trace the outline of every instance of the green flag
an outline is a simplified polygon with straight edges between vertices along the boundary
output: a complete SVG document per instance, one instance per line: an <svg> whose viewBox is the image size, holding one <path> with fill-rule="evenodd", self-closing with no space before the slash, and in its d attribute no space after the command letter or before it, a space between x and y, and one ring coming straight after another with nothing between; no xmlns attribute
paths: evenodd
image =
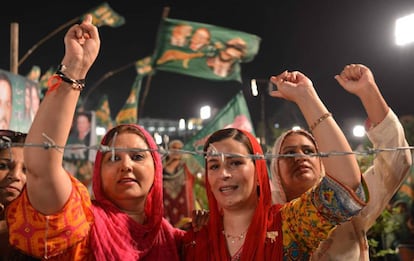
<svg viewBox="0 0 414 261"><path fill-rule="evenodd" d="M220 129L233 127L245 130L255 134L253 126L247 104L242 91L240 91L233 99L229 101L223 109L196 134L185 144L184 149L188 150L192 150L201 151L205 142L210 134L211 134L215 131ZM202 161L202 157L198 157L199 160Z"/></svg>
<svg viewBox="0 0 414 261"><path fill-rule="evenodd" d="M151 61L151 56L147 56L135 62L135 67L137 74L129 96L126 102L123 107L117 115L115 121L116 124L129 123L138 123L138 111L139 95L141 90L142 80L145 76L153 72Z"/></svg>
<svg viewBox="0 0 414 261"><path fill-rule="evenodd" d="M39 66L35 65L31 67L31 69L29 73L28 73L26 77L30 80L34 82L39 82L39 79L41 74L41 70Z"/></svg>
<svg viewBox="0 0 414 261"><path fill-rule="evenodd" d="M107 94L104 94L99 102L98 106L95 112L97 126L99 126L103 127L107 130L113 127L113 121L111 117L109 102Z"/></svg>
<svg viewBox="0 0 414 261"><path fill-rule="evenodd" d="M137 74L143 77L153 72L151 55L141 59L136 62L135 65L136 70Z"/></svg>
<svg viewBox="0 0 414 261"><path fill-rule="evenodd" d="M129 123L137 123L138 121L138 111L137 113L138 106L138 102L139 94L141 89L142 77L141 75L137 75L126 102L123 107L118 113L116 117L115 122L118 126L118 124Z"/></svg>
<svg viewBox="0 0 414 261"><path fill-rule="evenodd" d="M206 24L188 21L165 18L162 21L158 34L156 50L153 57L155 69L183 74L211 80L233 80L241 82L241 68L240 63L251 62L258 52L261 39L255 35L222 27Z"/></svg>
<svg viewBox="0 0 414 261"><path fill-rule="evenodd" d="M103 26L118 27L124 24L126 22L125 21L124 17L120 15L111 8L108 3L105 2L89 11L88 14L91 14L93 18L93 24L97 26L98 27Z"/></svg>

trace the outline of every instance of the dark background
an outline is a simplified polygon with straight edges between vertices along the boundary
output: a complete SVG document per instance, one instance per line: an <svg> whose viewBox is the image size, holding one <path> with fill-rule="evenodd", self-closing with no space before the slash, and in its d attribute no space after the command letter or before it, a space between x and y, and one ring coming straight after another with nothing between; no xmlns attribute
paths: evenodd
<svg viewBox="0 0 414 261"><path fill-rule="evenodd" d="M152 78L149 91L139 117L171 119L198 117L200 107L207 104L219 110L241 89L244 93L253 119L256 126L261 118L261 108L265 108L265 115L270 126L278 122L282 128L301 117L292 104L266 96L262 105L260 97L252 97L250 89L250 78L266 79L285 70L300 70L311 78L321 97L342 126L346 128L355 122L364 120L365 113L358 99L344 91L334 79L334 75L340 72L347 63L363 63L371 68L386 99L398 116L414 114L413 98L414 94L414 44L400 48L394 42L394 26L397 18L414 12L414 1L399 0L357 1L291 1L217 1L189 2L177 1L107 1L112 8L126 19L126 24L118 28L100 27L102 44L99 56L87 78L87 86L93 86L106 72L115 71L132 62L152 54L154 50L156 35L164 7L170 6L168 17L221 26L258 35L262 40L258 54L252 62L242 64L243 83L233 82L218 82L159 71ZM0 68L8 71L10 62L10 22L19 22L19 57L23 56L37 42L63 24L99 5L103 1L43 1L33 2L10 1L11 8L3 8L0 20ZM104 81L92 92L87 101L86 107L93 110L103 93L109 94L111 111L114 118L126 100L136 74L133 67L129 67ZM34 51L19 68L19 73L25 76L33 65L40 65L42 72L60 63L64 52L63 36L66 28ZM267 84L258 84L264 90Z"/></svg>

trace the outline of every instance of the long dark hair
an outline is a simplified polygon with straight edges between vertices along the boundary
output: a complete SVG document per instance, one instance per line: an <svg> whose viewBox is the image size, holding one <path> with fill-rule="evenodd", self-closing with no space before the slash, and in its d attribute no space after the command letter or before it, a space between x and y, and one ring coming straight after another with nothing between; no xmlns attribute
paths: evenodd
<svg viewBox="0 0 414 261"><path fill-rule="evenodd" d="M241 131L239 129L231 128L224 128L226 129L222 129L215 132L210 136L208 138L204 145L203 151L206 152L208 149L211 143L217 142L228 138L231 138L245 145L248 150L249 154L253 154L253 148L251 143L247 136Z"/></svg>

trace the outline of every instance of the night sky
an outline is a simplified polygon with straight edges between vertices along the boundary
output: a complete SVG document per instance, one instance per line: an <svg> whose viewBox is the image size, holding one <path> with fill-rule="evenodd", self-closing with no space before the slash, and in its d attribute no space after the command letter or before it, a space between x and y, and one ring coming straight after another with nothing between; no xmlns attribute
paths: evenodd
<svg viewBox="0 0 414 261"><path fill-rule="evenodd" d="M414 1L399 0L357 1L271 1L257 0L253 1L191 1L107 1L111 7L125 18L126 24L118 28L100 27L102 47L98 58L87 78L87 86L92 86L108 72L114 71L153 53L157 31L164 7L170 6L168 17L221 26L257 35L262 39L259 52L252 62L242 64L243 83L233 82L218 82L182 75L159 71L152 77L144 108L139 113L140 117L171 119L198 117L200 107L207 104L219 110L239 91L243 90L254 122L260 121L261 99L250 94L250 78L266 79L285 70L300 70L311 78L322 99L343 128L355 120L364 120L365 113L358 99L344 91L333 78L347 63L363 63L371 68L386 100L398 115L414 114L414 45L401 47L394 44L394 26L397 18L414 12ZM102 1L44 1L24 3L14 0L12 8L4 9L0 18L1 43L0 48L0 68L8 71L10 62L10 22L19 22L19 57L23 56L32 46L61 25L99 5ZM86 107L93 110L104 92L109 95L113 118L125 102L136 74L132 66L115 74L96 87L89 97ZM19 68L19 74L26 75L34 64L40 66L43 72L60 63L64 51L63 38L66 28L37 48ZM265 116L272 123L287 124L299 117L294 106L288 102L265 96Z"/></svg>

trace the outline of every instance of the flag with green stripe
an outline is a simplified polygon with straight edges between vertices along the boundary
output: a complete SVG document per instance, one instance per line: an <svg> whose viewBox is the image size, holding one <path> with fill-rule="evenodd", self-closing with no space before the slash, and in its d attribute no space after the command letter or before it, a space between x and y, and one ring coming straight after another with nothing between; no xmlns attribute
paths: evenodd
<svg viewBox="0 0 414 261"><path fill-rule="evenodd" d="M226 80L233 80L241 82L241 68L240 64L252 61L259 50L259 46L261 39L256 35L223 27L207 24L175 19L163 18L157 37L156 50L153 57L155 69L170 72L184 74L205 79L221 81Z"/></svg>

